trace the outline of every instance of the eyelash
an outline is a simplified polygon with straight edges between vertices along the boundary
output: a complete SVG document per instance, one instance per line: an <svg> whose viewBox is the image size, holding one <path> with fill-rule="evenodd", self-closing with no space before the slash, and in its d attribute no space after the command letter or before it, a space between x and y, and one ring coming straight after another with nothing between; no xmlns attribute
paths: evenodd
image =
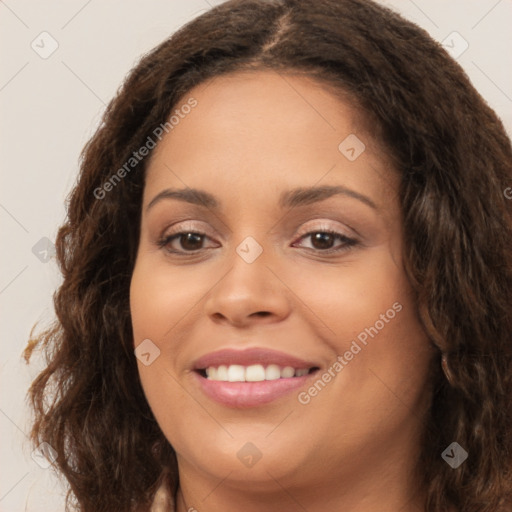
<svg viewBox="0 0 512 512"><path fill-rule="evenodd" d="M321 228L316 230L307 232L300 237L299 240L306 238L315 234L328 234L343 242L341 246L325 250L312 248L308 248L306 249L325 254L329 254L338 253L349 250L353 247L357 246L359 243L356 239L350 238L336 231L329 229L323 229ZM158 240L157 244L159 248L167 250L170 254L175 254L179 256L197 255L202 249L198 249L193 251L182 251L168 248L167 246L175 239L179 239L182 235L191 234L201 237L210 238L204 233L191 230L184 230L165 236Z"/></svg>

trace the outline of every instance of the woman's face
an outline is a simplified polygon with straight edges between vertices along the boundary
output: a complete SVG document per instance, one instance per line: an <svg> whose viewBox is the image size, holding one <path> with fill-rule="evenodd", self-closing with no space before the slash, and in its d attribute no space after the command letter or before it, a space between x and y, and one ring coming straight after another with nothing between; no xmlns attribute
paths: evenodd
<svg viewBox="0 0 512 512"><path fill-rule="evenodd" d="M175 108L179 111L148 165L142 208L140 244L131 284L131 311L140 378L148 401L165 436L177 452L182 482L189 476L205 482L224 480L260 493L267 489L315 486L318 490L332 482L361 482L361 477L381 474L382 468L404 467L407 472L416 461L423 415L430 402L426 383L432 350L416 318L415 306L402 264L402 231L397 178L386 157L358 123L351 108L312 79L266 71L225 75L191 90Z"/></svg>

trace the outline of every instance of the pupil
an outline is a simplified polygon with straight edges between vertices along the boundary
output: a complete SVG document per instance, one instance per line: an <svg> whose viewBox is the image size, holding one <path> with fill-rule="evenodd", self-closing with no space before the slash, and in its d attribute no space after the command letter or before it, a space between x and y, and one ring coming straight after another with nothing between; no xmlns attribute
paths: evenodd
<svg viewBox="0 0 512 512"><path fill-rule="evenodd" d="M186 235L182 235L181 244L184 249L195 250L198 248L195 244L200 244L202 237L201 235L194 233L187 233Z"/></svg>
<svg viewBox="0 0 512 512"><path fill-rule="evenodd" d="M317 248L321 248L326 249L331 248L331 245L333 236L329 233L315 233L313 237L313 245Z"/></svg>

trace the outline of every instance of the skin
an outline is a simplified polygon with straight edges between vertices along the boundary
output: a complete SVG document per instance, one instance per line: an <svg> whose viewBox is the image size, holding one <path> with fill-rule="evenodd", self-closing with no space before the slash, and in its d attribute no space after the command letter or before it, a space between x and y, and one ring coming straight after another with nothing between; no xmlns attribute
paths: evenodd
<svg viewBox="0 0 512 512"><path fill-rule="evenodd" d="M429 367L433 351L417 319L413 297L403 269L401 213L397 197L398 176L385 154L367 133L355 110L311 78L265 70L223 75L188 92L180 104L192 96L199 104L160 141L149 162L142 207L140 244L131 284L131 308L135 346L149 338L161 353L148 367L138 361L140 377L148 401L164 434L177 452L180 480L177 511L304 511L344 510L354 512L420 511L424 501L414 470L419 452L423 418L430 404ZM224 348L271 347L304 359L318 361L324 373L364 330L372 326L397 302L403 307L308 404L301 404L295 391L267 405L241 410L215 403L200 390L192 371L192 362L200 356ZM375 207L345 193L316 202L284 209L279 205L279 194L294 187L342 186L368 198ZM157 200L148 210L149 203L165 189L193 187L213 194L220 205L216 210L174 199ZM246 263L235 250L248 235L254 238L264 251L253 263ZM356 134L367 148L352 162L337 147L349 134ZM263 457L253 466L245 467L236 454L248 441L255 445ZM179 236L163 248L157 242L165 235L189 231L207 234L191 244ZM323 233L327 228L358 241L352 247L335 237L319 244L310 233ZM343 247L342 251L325 254L326 249ZM183 252L186 256L170 253L168 248Z"/></svg>

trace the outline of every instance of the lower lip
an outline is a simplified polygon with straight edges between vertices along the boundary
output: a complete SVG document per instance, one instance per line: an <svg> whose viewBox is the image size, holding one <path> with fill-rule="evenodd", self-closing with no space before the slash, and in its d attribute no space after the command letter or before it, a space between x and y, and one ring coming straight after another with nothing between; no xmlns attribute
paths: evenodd
<svg viewBox="0 0 512 512"><path fill-rule="evenodd" d="M304 386L311 376L316 373L316 371L304 376L288 378L282 378L268 381L252 382L228 382L211 380L204 377L198 373L194 372L204 393L210 398L219 403L228 407L241 408L257 407L274 401Z"/></svg>

